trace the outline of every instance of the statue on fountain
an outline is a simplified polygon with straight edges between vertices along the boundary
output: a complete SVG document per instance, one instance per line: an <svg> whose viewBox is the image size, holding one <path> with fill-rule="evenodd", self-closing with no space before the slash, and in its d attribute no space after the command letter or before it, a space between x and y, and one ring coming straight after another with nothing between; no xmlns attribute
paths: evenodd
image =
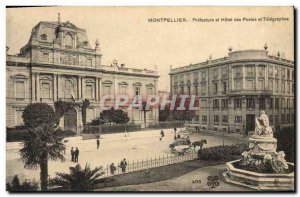
<svg viewBox="0 0 300 197"><path fill-rule="evenodd" d="M265 112L266 111L261 111L260 117L256 117L255 120L255 126L256 124L255 131L255 135L262 136L273 137L273 133L272 129L269 124L269 119Z"/></svg>
<svg viewBox="0 0 300 197"><path fill-rule="evenodd" d="M265 112L266 111L260 111L260 116L255 118L255 131L254 135L250 138L249 139L249 147L251 151L252 154L262 154L267 153L276 152L277 144L277 140L273 137L273 133L272 129L269 124L269 119Z"/></svg>

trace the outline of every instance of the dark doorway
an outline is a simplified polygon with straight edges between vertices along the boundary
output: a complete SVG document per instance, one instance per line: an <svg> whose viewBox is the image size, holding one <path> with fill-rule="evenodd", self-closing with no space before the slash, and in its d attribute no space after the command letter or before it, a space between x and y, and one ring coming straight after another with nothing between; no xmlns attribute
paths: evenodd
<svg viewBox="0 0 300 197"><path fill-rule="evenodd" d="M249 131L254 131L255 129L255 115L253 114L247 114L246 117L246 130Z"/></svg>
<svg viewBox="0 0 300 197"><path fill-rule="evenodd" d="M77 124L77 112L74 108L69 110L64 114L64 130L71 130L76 132Z"/></svg>

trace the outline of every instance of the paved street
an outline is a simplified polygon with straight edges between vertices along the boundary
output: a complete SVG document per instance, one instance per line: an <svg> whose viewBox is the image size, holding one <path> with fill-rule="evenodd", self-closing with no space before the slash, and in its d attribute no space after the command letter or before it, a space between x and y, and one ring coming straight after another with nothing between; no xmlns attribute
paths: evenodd
<svg viewBox="0 0 300 197"><path fill-rule="evenodd" d="M106 166L113 162L117 165L121 159L126 158L129 162L133 160L135 161L148 158L148 159L156 157L170 155L169 144L173 142L174 136L172 129L165 129L165 136L163 140L159 142L160 130L153 130L127 133L127 137L124 137L124 133L102 135L100 142L100 149L97 150L96 145L96 140L82 140L81 137L74 137L68 138L66 154L66 162L54 161L49 161L49 173L50 177L55 176L55 172L69 172L69 166L73 166L76 164L71 162L70 147L78 147L80 151L79 158L79 162L83 167L86 163L90 163L92 167L99 166L101 165L106 168ZM7 181L11 181L13 176L17 173L21 180L28 179L32 179L39 180L39 169L34 170L24 169L24 165L22 161L19 160L18 151L20 148L20 143L15 142L13 143L7 143ZM222 136L215 132L204 132L199 133L194 133L189 135L192 142L196 140L205 139L209 143L203 147L215 146L223 144ZM231 134L227 137L227 133L224 137L225 144L232 144L241 143L247 139L240 136L241 135Z"/></svg>

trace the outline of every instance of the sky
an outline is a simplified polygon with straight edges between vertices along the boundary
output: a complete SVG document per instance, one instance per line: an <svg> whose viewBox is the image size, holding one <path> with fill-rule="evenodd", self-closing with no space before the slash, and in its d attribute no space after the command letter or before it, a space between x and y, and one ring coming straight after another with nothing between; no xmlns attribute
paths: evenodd
<svg viewBox="0 0 300 197"><path fill-rule="evenodd" d="M97 38L99 41L102 53L102 64L110 65L115 58L119 64L123 63L129 67L153 69L157 68L160 76L159 81L159 90L169 90L169 77L170 65L174 68L204 61L211 55L213 59L228 56L228 49L231 45L233 50L260 49L267 43L269 53L274 54L280 51L287 59L294 60L294 34L293 7L288 7L42 7L36 8L6 8L6 39L10 54L17 54L22 47L28 42L32 28L41 21L56 21L60 12L61 22L70 21L78 27L86 30L88 39L93 47ZM188 22L148 22L148 18L186 18ZM282 17L290 19L282 22L258 21L260 17ZM243 21L216 22L217 18L239 18ZM215 22L194 22L192 18L213 19ZM256 21L242 20L244 18L253 18L258 20Z"/></svg>

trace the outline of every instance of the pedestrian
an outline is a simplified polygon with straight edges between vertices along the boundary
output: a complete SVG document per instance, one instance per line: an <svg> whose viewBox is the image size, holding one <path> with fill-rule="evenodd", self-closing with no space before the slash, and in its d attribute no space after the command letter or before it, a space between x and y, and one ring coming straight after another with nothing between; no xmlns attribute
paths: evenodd
<svg viewBox="0 0 300 197"><path fill-rule="evenodd" d="M97 149L99 149L100 145L100 141L98 137L97 139Z"/></svg>
<svg viewBox="0 0 300 197"><path fill-rule="evenodd" d="M161 130L161 134L160 132L162 139L164 136L164 132L165 131Z"/></svg>
<svg viewBox="0 0 300 197"><path fill-rule="evenodd" d="M116 170L116 168L114 164L115 163L111 163L110 167L110 171L111 175L115 175L114 174Z"/></svg>
<svg viewBox="0 0 300 197"><path fill-rule="evenodd" d="M78 162L79 152L78 146L77 148L76 146L75 155L75 162Z"/></svg>
<svg viewBox="0 0 300 197"><path fill-rule="evenodd" d="M71 147L71 161L74 162L75 160L75 151L73 147Z"/></svg>
<svg viewBox="0 0 300 197"><path fill-rule="evenodd" d="M181 139L179 138L181 137L179 133L177 136L178 139Z"/></svg>
<svg viewBox="0 0 300 197"><path fill-rule="evenodd" d="M174 130L175 135L176 134L177 128L175 126Z"/></svg>
<svg viewBox="0 0 300 197"><path fill-rule="evenodd" d="M122 170L122 173L126 172L126 170L127 162L125 158L120 162L120 166Z"/></svg>
<svg viewBox="0 0 300 197"><path fill-rule="evenodd" d="M175 133L174 138L175 141L177 138Z"/></svg>
<svg viewBox="0 0 300 197"><path fill-rule="evenodd" d="M243 129L244 137L247 137L248 135L248 130L246 130L246 126L244 125L243 124Z"/></svg>

